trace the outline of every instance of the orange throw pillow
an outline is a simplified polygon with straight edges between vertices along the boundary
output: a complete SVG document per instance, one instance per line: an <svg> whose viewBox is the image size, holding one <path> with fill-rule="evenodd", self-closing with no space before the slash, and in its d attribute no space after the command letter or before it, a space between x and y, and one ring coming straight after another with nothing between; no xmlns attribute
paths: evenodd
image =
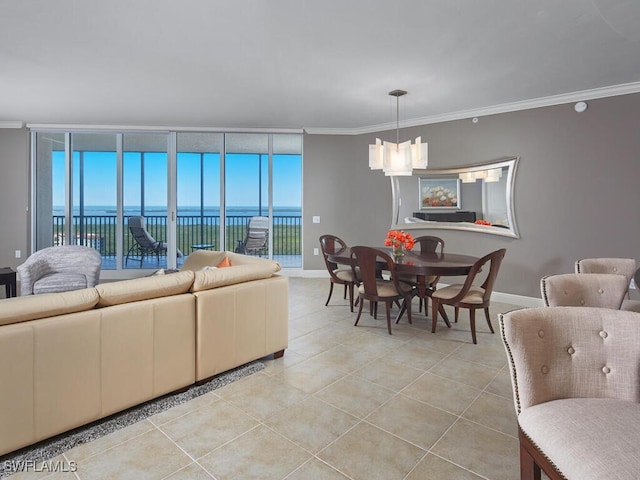
<svg viewBox="0 0 640 480"><path fill-rule="evenodd" d="M231 265L228 258L226 256L221 262L217 264L217 268L219 268L230 267Z"/></svg>

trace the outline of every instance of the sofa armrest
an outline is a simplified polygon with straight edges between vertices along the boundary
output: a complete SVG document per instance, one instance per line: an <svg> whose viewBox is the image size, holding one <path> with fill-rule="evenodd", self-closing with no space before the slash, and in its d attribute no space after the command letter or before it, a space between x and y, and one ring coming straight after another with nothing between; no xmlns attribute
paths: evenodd
<svg viewBox="0 0 640 480"><path fill-rule="evenodd" d="M640 402L640 313L600 308L576 307L540 307L513 311L499 316L501 335L507 352L517 415L530 406L557 399L581 397L608 398Z"/></svg>

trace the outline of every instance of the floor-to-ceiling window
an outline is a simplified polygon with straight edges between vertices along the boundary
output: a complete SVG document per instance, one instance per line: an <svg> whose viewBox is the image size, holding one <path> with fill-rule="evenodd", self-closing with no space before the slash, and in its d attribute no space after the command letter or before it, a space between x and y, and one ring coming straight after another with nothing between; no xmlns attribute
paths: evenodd
<svg viewBox="0 0 640 480"><path fill-rule="evenodd" d="M81 244L95 248L103 254L103 270L172 268L181 266L184 256L198 249L235 250L244 238L249 220L253 216L269 217L269 241L265 250L256 254L274 258L287 267L301 267L302 163L302 138L300 134L256 134L192 133L74 132L38 131L33 134L34 188L33 242L35 249L64 244ZM144 226L145 234L158 249L146 249L131 227L132 223Z"/></svg>
<svg viewBox="0 0 640 480"><path fill-rule="evenodd" d="M268 256L277 260L285 267L302 267L301 247L302 188L302 136L295 134L260 134L226 134L225 151L225 223L226 249L231 250L237 249L239 244L244 241L250 219L254 216L268 217L270 225L269 240L262 256Z"/></svg>
<svg viewBox="0 0 640 480"><path fill-rule="evenodd" d="M169 262L168 227L168 134L127 133L123 135L123 201L123 240L124 268L159 267L166 268ZM132 225L141 225L147 234L136 236L136 230L132 229ZM134 217L134 223L130 222Z"/></svg>
<svg viewBox="0 0 640 480"><path fill-rule="evenodd" d="M177 210L178 214L177 235L177 245L185 255L197 249L217 250L221 249L220 220L221 154L224 138L223 134L217 133L177 133Z"/></svg>

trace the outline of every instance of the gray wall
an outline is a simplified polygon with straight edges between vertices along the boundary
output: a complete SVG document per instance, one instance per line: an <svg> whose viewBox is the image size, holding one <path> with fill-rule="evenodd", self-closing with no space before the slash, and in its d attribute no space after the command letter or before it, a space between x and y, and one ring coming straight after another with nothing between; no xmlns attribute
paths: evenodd
<svg viewBox="0 0 640 480"><path fill-rule="evenodd" d="M506 246L507 252L496 286L496 291L539 298L539 280L543 275L572 272L575 260L586 257L626 257L640 259L640 133L637 127L640 114L640 93L590 101L588 110L579 115L570 104L481 117L475 125L470 119L401 129L401 142L419 135L429 144L429 167L450 167L488 161L511 155L520 156L515 188L515 211L521 238L515 239L474 232L427 230L414 232L435 234L445 239L447 251L479 256ZM368 169L368 144L374 142L376 134L346 138L309 135L304 140L305 181L318 185L314 190L305 189L306 269L324 268L320 257L308 257L310 243L322 233L335 233L351 244L381 245L391 221L391 190L389 181L381 172ZM309 225L311 213L329 200L334 212L320 225ZM382 132L382 139L394 140L396 132Z"/></svg>
<svg viewBox="0 0 640 480"><path fill-rule="evenodd" d="M444 237L448 251L479 256L501 247L507 247L507 254L495 289L500 292L539 298L539 279L543 275L573 271L574 260L586 257L628 257L640 260L640 133L636 127L640 115L640 93L590 101L587 112L578 115L570 104L483 117L474 125L470 119L401 129L402 141L419 135L429 143L429 166L450 167L492 160L511 155L520 156L515 188L515 211L521 238L515 239L479 233L438 230L424 231ZM355 136L304 135L304 264L306 270L321 270L325 268L321 257L312 255L321 233L334 233L352 244L380 245L391 222L391 189L389 179L380 172L368 169L368 144L374 142L376 134ZM28 246L28 132L23 129L0 129L0 226L0 266L16 266L24 260L14 259L14 251L19 248L25 253ZM376 135L389 140L395 140L395 132L383 132ZM320 216L321 224L311 223L314 215Z"/></svg>
<svg viewBox="0 0 640 480"><path fill-rule="evenodd" d="M28 242L28 185L29 163L28 159L29 143L29 136L25 129L0 129L0 267L14 267L23 262L27 254ZM15 259L15 250L22 250L22 259ZM5 288L0 288L0 298L4 297Z"/></svg>

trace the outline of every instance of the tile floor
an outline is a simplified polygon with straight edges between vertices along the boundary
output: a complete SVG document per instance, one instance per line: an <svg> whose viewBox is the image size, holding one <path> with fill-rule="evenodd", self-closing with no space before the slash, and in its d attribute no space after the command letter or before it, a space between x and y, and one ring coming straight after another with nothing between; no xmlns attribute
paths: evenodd
<svg viewBox="0 0 640 480"><path fill-rule="evenodd" d="M56 459L76 463L76 472L20 473L9 477L15 480L26 478L129 479L217 479L358 480L477 479L514 480L519 478L516 424L505 353L498 333L490 334L484 321L479 321L478 344L473 346L465 314L450 330L440 321L436 335L430 333L430 323L423 314L416 314L410 327L404 318L389 337L383 313L377 321L365 314L358 327L353 327L354 316L337 288L329 308L324 306L329 284L327 279L290 278L290 343L283 359L265 361L265 370L85 445L74 448ZM517 306L493 303L492 318Z"/></svg>

